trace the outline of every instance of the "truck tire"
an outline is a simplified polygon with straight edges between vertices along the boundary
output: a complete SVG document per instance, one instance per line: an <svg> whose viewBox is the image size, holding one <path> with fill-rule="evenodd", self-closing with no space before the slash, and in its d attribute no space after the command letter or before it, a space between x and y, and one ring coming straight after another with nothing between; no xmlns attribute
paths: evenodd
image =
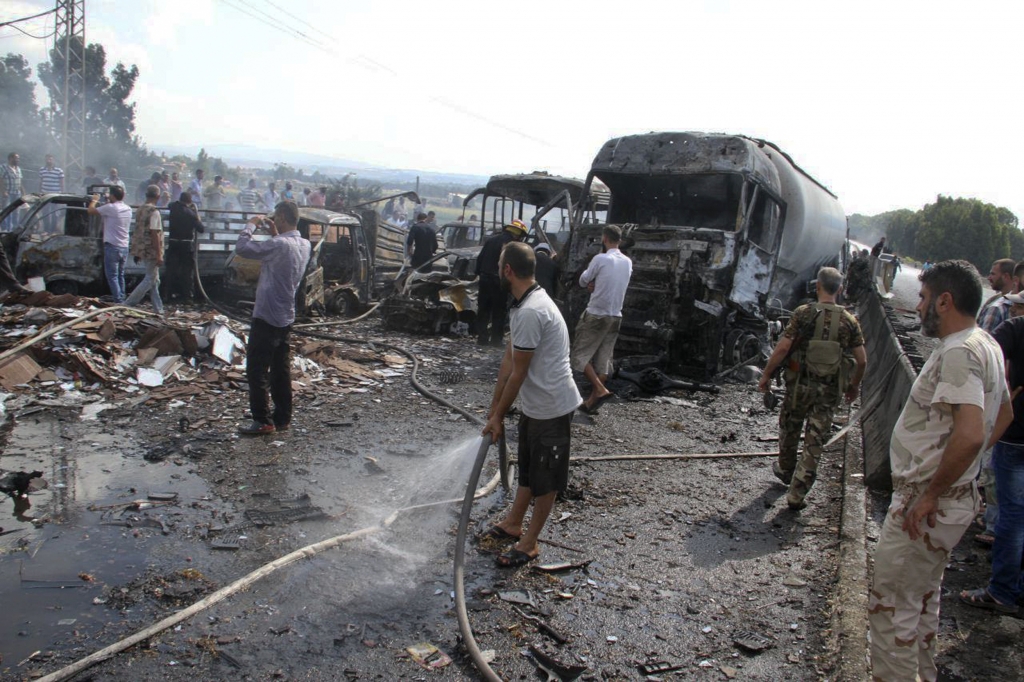
<svg viewBox="0 0 1024 682"><path fill-rule="evenodd" d="M734 329L727 333L723 347L723 368L737 365L743 362L761 357L761 344L757 336L751 332L740 329Z"/></svg>
<svg viewBox="0 0 1024 682"><path fill-rule="evenodd" d="M77 295L79 290L78 283L72 280L54 280L56 281L47 282L46 289L55 295L62 295L66 294Z"/></svg>

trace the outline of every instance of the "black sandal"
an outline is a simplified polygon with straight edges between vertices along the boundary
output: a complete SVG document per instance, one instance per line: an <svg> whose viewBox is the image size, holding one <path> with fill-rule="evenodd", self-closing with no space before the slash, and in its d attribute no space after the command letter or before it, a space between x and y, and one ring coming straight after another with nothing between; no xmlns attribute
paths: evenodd
<svg viewBox="0 0 1024 682"><path fill-rule="evenodd" d="M529 563L538 558L539 554L532 556L514 548L496 557L496 562L500 567L507 568L518 567Z"/></svg>

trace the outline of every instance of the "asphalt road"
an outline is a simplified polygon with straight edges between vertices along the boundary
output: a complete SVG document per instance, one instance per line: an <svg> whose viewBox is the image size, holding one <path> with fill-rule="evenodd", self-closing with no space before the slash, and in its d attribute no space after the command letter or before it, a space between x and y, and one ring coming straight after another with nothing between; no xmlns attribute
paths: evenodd
<svg viewBox="0 0 1024 682"><path fill-rule="evenodd" d="M21 464L59 469L61 460L89 462L70 470L59 515L55 491L39 494L30 513L40 518L0 560L0 590L19 596L16 625L0 636L3 679L21 679L55 670L165 616L275 558L313 542L378 523L394 509L462 494L476 427L414 392L403 375L379 378L362 393L316 392L297 405L293 431L263 440L238 440L232 432L244 413L244 395L224 395L215 407L143 407L104 412L96 422L82 422L73 408L39 413L13 427L4 457L20 451ZM557 505L541 561L588 564L555 575L497 568L489 547L470 546L467 571L472 623L481 647L495 651L495 666L507 679L535 676L529 644L548 646L562 662L587 666L582 679L642 679L639 664L679 666L661 680L711 675L715 679L820 679L833 673L837 639L832 629L841 501L842 445L826 457L808 509L796 515L785 507L783 486L770 474L770 456L575 464L569 498ZM289 566L184 623L90 670L89 679L421 679L476 679L475 671L461 649L452 598L454 506L404 516L385 531ZM619 401L606 404L596 418L581 416L573 427L573 455L773 452L777 415L766 411L753 385L726 385L720 395L673 393L671 402ZM448 399L481 413L490 400L499 355L462 339L403 338L425 362L420 377ZM246 511L278 507L312 505L328 516L255 527ZM533 602L523 613L541 617L569 640L559 647L499 595L512 590L528 590ZM455 661L430 674L410 659L406 647L428 641ZM475 507L474 530L499 516L510 499L499 490ZM125 510L125 504L155 491L179 494L167 507ZM177 426L181 417L213 420L201 429L182 437ZM67 589L34 589L23 577L66 583ZM352 333L381 334L372 321ZM163 453L161 461L148 462L144 454ZM212 549L226 541L237 549Z"/></svg>

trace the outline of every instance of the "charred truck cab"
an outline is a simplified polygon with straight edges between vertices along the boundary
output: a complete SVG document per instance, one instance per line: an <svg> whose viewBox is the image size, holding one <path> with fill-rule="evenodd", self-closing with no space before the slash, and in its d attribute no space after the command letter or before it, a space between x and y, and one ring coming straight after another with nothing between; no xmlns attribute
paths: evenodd
<svg viewBox="0 0 1024 682"><path fill-rule="evenodd" d="M623 251L633 260L633 275L627 291L616 356L654 355L675 372L705 380L725 368L768 353L789 312L807 297L807 286L822 265L845 266L846 218L836 196L794 164L790 158L769 142L740 136L697 133L660 133L622 137L607 142L598 153L586 181L586 190L600 180L610 194L606 221L623 229ZM588 303L588 292L578 285L578 277L601 247L602 224L583 224L578 220L563 256L563 283L568 321L574 324Z"/></svg>

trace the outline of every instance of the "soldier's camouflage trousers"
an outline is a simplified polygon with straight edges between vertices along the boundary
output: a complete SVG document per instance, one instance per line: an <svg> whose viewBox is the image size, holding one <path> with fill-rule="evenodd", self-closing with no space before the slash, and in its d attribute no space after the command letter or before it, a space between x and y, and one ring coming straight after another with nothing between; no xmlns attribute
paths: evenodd
<svg viewBox="0 0 1024 682"><path fill-rule="evenodd" d="M805 380L787 385L786 397L780 411L779 465L783 472L793 474L786 500L791 504L800 504L815 482L820 455L831 431L833 414L840 398L837 386ZM802 431L805 435L801 459L797 462L797 449Z"/></svg>
<svg viewBox="0 0 1024 682"><path fill-rule="evenodd" d="M971 523L978 498L977 489L970 485L968 489L940 498L938 516L935 529L922 522L923 535L914 542L901 527L903 522L902 509L904 502L898 494L894 494L893 503L885 519L874 556L874 576L868 604L872 674L873 681L898 682L918 679L928 682L937 680L937 671L934 660L938 627L942 576L951 552Z"/></svg>

